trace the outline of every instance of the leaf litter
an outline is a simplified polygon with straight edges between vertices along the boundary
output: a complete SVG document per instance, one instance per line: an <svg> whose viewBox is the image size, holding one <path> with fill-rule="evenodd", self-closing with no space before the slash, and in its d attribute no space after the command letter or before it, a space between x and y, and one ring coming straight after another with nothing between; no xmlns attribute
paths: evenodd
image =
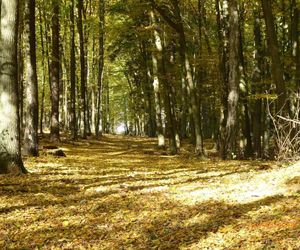
<svg viewBox="0 0 300 250"><path fill-rule="evenodd" d="M179 156L170 156L155 149L155 141L150 139L114 136L104 136L101 141L92 140L69 143L65 142L60 145L67 154L67 158L56 158L52 156L43 155L39 158L29 158L24 162L31 173L23 176L0 176L0 249L300 249L300 224L299 192L300 188L300 163L287 166L279 166L276 162L256 161L221 161L214 159L201 161L187 153L189 149L184 149Z"/></svg>

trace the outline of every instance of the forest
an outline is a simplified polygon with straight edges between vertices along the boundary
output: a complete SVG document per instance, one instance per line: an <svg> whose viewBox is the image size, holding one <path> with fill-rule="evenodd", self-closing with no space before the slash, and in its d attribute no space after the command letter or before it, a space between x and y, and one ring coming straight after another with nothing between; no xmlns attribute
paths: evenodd
<svg viewBox="0 0 300 250"><path fill-rule="evenodd" d="M300 220L300 41L299 0L41 0L0 0L0 249L256 249L300 249Z"/></svg>

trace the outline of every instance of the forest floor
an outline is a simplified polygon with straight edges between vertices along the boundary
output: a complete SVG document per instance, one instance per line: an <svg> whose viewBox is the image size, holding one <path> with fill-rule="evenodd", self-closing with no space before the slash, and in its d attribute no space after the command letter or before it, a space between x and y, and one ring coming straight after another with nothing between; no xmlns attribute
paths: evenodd
<svg viewBox="0 0 300 250"><path fill-rule="evenodd" d="M38 158L25 159L26 166L30 173L23 176L0 176L0 249L171 249L300 249L300 163L289 166L281 166L274 162L252 161L220 161L215 158L200 161L191 155L192 148L186 145L179 156L172 156L156 150L154 140L143 138L112 136L104 136L101 141L92 140L58 144L68 156L60 158L43 154ZM50 145L45 139L41 144Z"/></svg>

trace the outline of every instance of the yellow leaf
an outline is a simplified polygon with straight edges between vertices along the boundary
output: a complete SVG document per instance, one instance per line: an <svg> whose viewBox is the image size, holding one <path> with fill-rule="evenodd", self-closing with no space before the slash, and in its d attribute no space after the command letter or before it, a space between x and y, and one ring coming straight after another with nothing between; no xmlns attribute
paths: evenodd
<svg viewBox="0 0 300 250"><path fill-rule="evenodd" d="M64 226L62 227L66 227L70 224L69 223L68 221L63 221L62 225Z"/></svg>

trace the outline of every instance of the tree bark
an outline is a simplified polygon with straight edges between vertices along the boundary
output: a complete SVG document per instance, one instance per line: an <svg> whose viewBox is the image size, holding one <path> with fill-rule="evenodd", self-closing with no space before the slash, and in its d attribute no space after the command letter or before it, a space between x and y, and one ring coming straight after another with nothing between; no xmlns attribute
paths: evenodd
<svg viewBox="0 0 300 250"><path fill-rule="evenodd" d="M299 30L299 3L297 6L296 0L292 0L291 6L292 10L291 30L292 34L291 38L292 42L292 54L294 61L295 67L294 65L295 70L295 74L294 78L295 80L296 86L298 93L300 90L300 49Z"/></svg>
<svg viewBox="0 0 300 250"><path fill-rule="evenodd" d="M87 110L86 89L86 70L85 53L84 38L83 23L82 19L83 11L83 0L78 0L78 29L79 37L80 57L80 70L81 90L81 104L83 124L83 138L87 138L88 129L87 118Z"/></svg>
<svg viewBox="0 0 300 250"><path fill-rule="evenodd" d="M77 134L78 136L77 127L76 104L76 67L75 46L75 25L74 8L74 4L75 6L74 0L72 0L72 2L70 12L70 22L71 20L70 29L71 36L70 53L70 75L71 91L70 96L71 100L70 107L70 125L72 138L73 140L77 140Z"/></svg>
<svg viewBox="0 0 300 250"><path fill-rule="evenodd" d="M248 158L253 155L252 139L251 132L251 125L248 99L249 91L248 80L245 60L244 53L244 23L245 19L244 14L245 10L242 2L241 5L239 9L239 63L241 68L240 73L241 71L241 83L242 87L240 87L240 95L242 100L243 108L243 116L244 122L242 132L243 130L243 137L245 138L246 144L244 150L244 157Z"/></svg>
<svg viewBox="0 0 300 250"><path fill-rule="evenodd" d="M276 85L277 103L276 108L277 112L283 111L281 110L285 108L285 106L287 99L286 87L285 86L283 69L280 57L279 48L275 26L274 16L273 14L271 0L261 0L266 26L267 43L271 59L272 76L274 84Z"/></svg>
<svg viewBox="0 0 300 250"><path fill-rule="evenodd" d="M52 20L52 59L50 67L50 74L51 82L50 86L51 90L51 129L50 127L51 139L53 141L60 141L60 135L59 112L59 108L60 86L60 37L59 14L59 4L57 0L52 0L52 7L53 11Z"/></svg>
<svg viewBox="0 0 300 250"><path fill-rule="evenodd" d="M226 34L225 27L226 22L225 17L221 14L220 1L216 0L216 15L218 30L218 47L219 65L220 81L221 83L219 89L219 95L221 99L220 115L218 143L219 152L221 159L226 159L226 128L228 112L228 68L226 63L227 59L227 54L228 46L226 42L225 42L227 38L225 34Z"/></svg>
<svg viewBox="0 0 300 250"><path fill-rule="evenodd" d="M163 47L162 43L161 38L157 30L154 29L153 33L156 51L153 51L152 54L153 76L153 85L155 101L154 106L155 104L156 124L156 130L158 141L158 147L160 148L164 148L165 146L165 138L163 130L162 118L161 109L162 111L161 104L161 89L158 71L159 73L157 53L162 59L162 53ZM150 20L152 24L152 25L156 25L156 20L155 15L153 11L150 11Z"/></svg>
<svg viewBox="0 0 300 250"><path fill-rule="evenodd" d="M45 67L46 69L45 60L46 55L45 51L44 36L44 32L42 23L42 19L41 10L39 12L39 20L40 38L41 47L42 61L42 92L40 110L40 115L39 120L40 118L39 124L40 134L43 135L43 126L44 116L45 98L45 88L46 76L46 72Z"/></svg>
<svg viewBox="0 0 300 250"><path fill-rule="evenodd" d="M21 173L26 173L26 169L24 167L21 156L20 139L20 129L18 107L18 91L17 46L18 28L17 24L18 2L17 0L2 0L1 3L0 38L0 55L1 53L0 62L1 67L0 76L0 111L1 115L0 128L0 173L4 174L8 173L12 173L16 174Z"/></svg>
<svg viewBox="0 0 300 250"><path fill-rule="evenodd" d="M156 124L155 123L155 119L153 107L152 96L153 90L152 85L150 81L151 72L150 71L148 63L149 59L149 54L147 50L147 45L145 41L141 39L140 44L140 48L142 57L143 71L144 80L142 84L142 90L144 94L145 109L146 113L145 115L146 121L145 119L146 134L150 137L154 137L155 135L155 128Z"/></svg>
<svg viewBox="0 0 300 250"><path fill-rule="evenodd" d="M98 75L97 96L97 105L96 126L96 136L98 137L102 135L103 131L103 119L102 114L103 116L102 107L103 86L104 72L104 67L105 45L105 0L99 0L99 54L98 71Z"/></svg>
<svg viewBox="0 0 300 250"><path fill-rule="evenodd" d="M253 138L254 152L257 157L262 157L262 125L263 127L262 120L262 100L259 96L262 92L262 70L263 72L262 63L262 57L263 53L262 42L261 26L261 22L258 11L254 11L254 30L255 52L254 56L255 60L255 68L253 73L252 80L254 84L254 94L258 95L255 100L253 119Z"/></svg>
<svg viewBox="0 0 300 250"><path fill-rule="evenodd" d="M26 51L25 49L26 73L26 114L25 121L24 148L24 154L31 156L38 156L38 115L39 111L38 106L38 83L37 79L36 56L36 47L35 24L35 0L26 0L25 5L25 41Z"/></svg>
<svg viewBox="0 0 300 250"><path fill-rule="evenodd" d="M237 149L236 144L238 128L238 111L239 89L239 83L240 79L239 68L239 24L238 5L237 0L230 0L229 3L229 66L228 89L228 114L226 126L226 155L231 158L235 158L237 154Z"/></svg>

